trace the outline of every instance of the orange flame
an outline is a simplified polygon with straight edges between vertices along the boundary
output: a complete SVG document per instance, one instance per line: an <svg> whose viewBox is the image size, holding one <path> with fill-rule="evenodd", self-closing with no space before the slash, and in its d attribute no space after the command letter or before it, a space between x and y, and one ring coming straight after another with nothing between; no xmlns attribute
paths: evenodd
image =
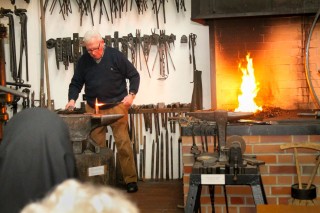
<svg viewBox="0 0 320 213"><path fill-rule="evenodd" d="M254 70L253 65L252 58L250 58L250 54L247 54L246 58L247 62L247 67L242 67L240 62L239 65L239 69L243 72L241 88L241 93L243 93L238 96L239 107L235 109L235 112L255 112L259 110L261 111L262 107L257 106L257 105L254 100L257 95L259 88L258 87L259 83L255 81Z"/></svg>
<svg viewBox="0 0 320 213"><path fill-rule="evenodd" d="M98 103L98 99L96 97L95 104L95 114L99 114L99 106L103 106L105 104L101 103Z"/></svg>

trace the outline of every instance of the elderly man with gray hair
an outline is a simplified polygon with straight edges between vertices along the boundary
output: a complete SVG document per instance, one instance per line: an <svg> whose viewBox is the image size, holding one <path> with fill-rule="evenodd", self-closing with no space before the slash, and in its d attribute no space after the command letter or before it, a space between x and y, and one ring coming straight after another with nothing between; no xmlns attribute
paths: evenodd
<svg viewBox="0 0 320 213"><path fill-rule="evenodd" d="M123 176L129 193L138 191L137 180L137 174L135 166L132 147L128 131L128 110L132 104L135 97L138 91L140 82L140 76L137 70L127 58L121 52L114 48L106 46L104 41L100 33L94 30L89 30L85 35L83 40L86 51L80 58L77 63L74 74L69 85L68 98L69 101L66 106L66 109L73 109L83 86L85 86L84 90L85 96L87 102L85 111L95 113L96 101L102 105L99 108L99 114L124 114L124 117L120 119L111 125L112 131L114 137L118 155L117 155L122 171ZM100 146L104 146L106 139L106 127L102 127L94 130L91 135L92 139ZM130 82L128 87L127 80Z"/></svg>

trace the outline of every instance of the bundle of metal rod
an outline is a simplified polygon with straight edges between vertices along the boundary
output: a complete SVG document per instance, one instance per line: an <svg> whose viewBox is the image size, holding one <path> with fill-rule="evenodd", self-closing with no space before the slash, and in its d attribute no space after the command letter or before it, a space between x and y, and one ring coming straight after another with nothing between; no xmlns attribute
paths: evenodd
<svg viewBox="0 0 320 213"><path fill-rule="evenodd" d="M169 119L172 117L186 116L184 114L190 111L190 104L173 103L166 105L162 103L157 104L141 105L133 105L129 111L129 127L128 129L130 137L132 141L135 161L139 179L143 180L148 176L155 180L166 179L173 179L175 175L177 178L181 178L181 159L176 159L181 157L181 148L175 144L179 143L178 139L180 136L180 131L176 131L176 128L179 124L176 119ZM150 162L150 166L151 167L146 166L146 162ZM146 151L148 147L151 151ZM174 174L177 170L179 174ZM176 156L173 155L177 152ZM145 169L150 168L150 170Z"/></svg>
<svg viewBox="0 0 320 213"><path fill-rule="evenodd" d="M105 14L108 21L111 21L112 25L115 18L121 18L123 12L128 12L128 0L109 0L109 2L106 0L93 0L95 1L87 0L75 0L78 7L78 11L80 15L80 26L82 26L83 15L90 16L93 26L94 24L93 13L98 6L100 7L99 12L99 24L101 24L102 16ZM70 15L72 14L72 1L68 0L52 0L49 9L50 14L52 14L57 4L59 5L59 14L61 14L64 20ZM159 29L159 13L161 9L163 13L162 15L164 19L164 23L166 23L166 17L165 6L166 0L151 0L152 7L150 7L155 15L156 15L157 29ZM131 0L130 5L130 11L132 11L134 4L137 9L139 15L141 15L149 9L148 4L148 0ZM186 11L185 3L184 0L175 0L177 10L178 14L181 8L181 11ZM49 0L45 0L44 6L45 11L49 4Z"/></svg>

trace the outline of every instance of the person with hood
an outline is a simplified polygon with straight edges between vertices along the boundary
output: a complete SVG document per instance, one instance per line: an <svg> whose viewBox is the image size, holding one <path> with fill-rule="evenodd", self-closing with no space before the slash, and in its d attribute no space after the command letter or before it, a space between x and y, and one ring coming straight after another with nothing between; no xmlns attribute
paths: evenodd
<svg viewBox="0 0 320 213"><path fill-rule="evenodd" d="M29 108L14 115L7 123L4 127L3 136L0 146L0 213L18 213L27 204L42 198L57 185L70 178L78 178L75 159L67 125L57 114L44 108Z"/></svg>

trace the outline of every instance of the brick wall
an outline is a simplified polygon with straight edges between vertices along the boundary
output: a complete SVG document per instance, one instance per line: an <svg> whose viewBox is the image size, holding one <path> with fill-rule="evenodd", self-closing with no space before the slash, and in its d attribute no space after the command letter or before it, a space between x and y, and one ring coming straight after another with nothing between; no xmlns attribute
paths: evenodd
<svg viewBox="0 0 320 213"><path fill-rule="evenodd" d="M284 109L311 109L315 107L309 91L305 73L305 61L306 57L305 53L307 40L310 28L314 18L313 16L294 16L290 17L256 17L229 19L220 19L207 22L209 25L211 60L210 64L212 77L211 81L213 86L212 105L215 108L230 110L237 108L238 101L237 98L240 93L240 89L242 72L238 68L239 63L244 64L246 56L249 52L253 62L254 71L256 80L259 84L259 91L256 98L257 106L271 106L280 107ZM316 27L312 35L309 52L309 65L311 72L312 83L317 94L320 94L320 82L318 74L319 66L319 53L320 28Z"/></svg>
<svg viewBox="0 0 320 213"><path fill-rule="evenodd" d="M298 182L297 179L293 150L289 149L285 150L280 150L280 145L293 142L320 142L320 135L286 135L284 136L243 136L246 143L246 149L245 154L255 154L259 160L265 161L265 165L260 166L261 173L268 204L289 204L291 197L291 185ZM250 186L226 186L230 213L252 213L256 212L251 190ZM194 158L190 151L192 144L192 136L182 136L183 167L184 198L186 202L189 186L189 179L193 164ZM298 159L300 164L302 176L302 182L307 183L312 172L313 167L315 163L316 152L309 149L298 149ZM215 211L218 213L226 213L223 190L222 186L215 186ZM201 208L203 213L207 213L212 212L208 187L203 185L201 199ZM313 184L319 187L320 183L320 170L319 168ZM199 135L195 137L197 147L201 148L201 140ZM209 143L209 152L213 151L213 143ZM318 187L318 200L320 197Z"/></svg>

